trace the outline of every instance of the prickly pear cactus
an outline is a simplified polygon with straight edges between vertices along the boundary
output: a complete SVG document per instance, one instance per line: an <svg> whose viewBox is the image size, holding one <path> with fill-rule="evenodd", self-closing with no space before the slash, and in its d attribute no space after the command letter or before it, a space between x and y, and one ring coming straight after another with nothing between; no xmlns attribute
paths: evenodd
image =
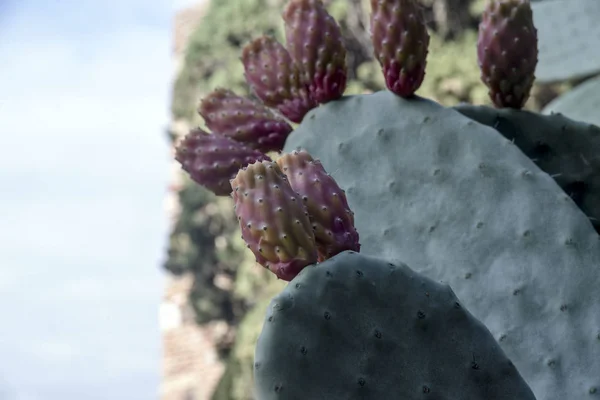
<svg viewBox="0 0 600 400"><path fill-rule="evenodd" d="M272 167L268 180L250 166L232 182L237 213L245 238L258 261L284 279L310 282L312 296L292 282L280 298L280 307L274 317L283 321L274 332L268 327L257 353L277 363L258 363L258 386L264 398L376 399L403 396L416 399L428 393L438 393L438 397L479 399L532 398L515 374L498 368L507 361L491 340L466 314L450 323L448 312L437 319L415 322L429 327L428 334L402 337L418 343L409 350L435 348L440 358L425 362L409 353L401 364L386 357L406 344L399 338L377 354L379 363L395 370L375 369L369 342L361 335L387 320L389 329L414 317L409 310L422 303L414 302L372 318L369 296L391 282L361 271L372 283L363 287L349 281L354 263L333 253L344 250L344 236L334 236L334 251L315 250L332 224L331 214L319 214L308 198L318 199L317 206L331 207L339 188L345 190L344 201L334 208L338 214L349 208L356 213L347 232L360 232L361 253L408 265L430 279L450 285L466 308L487 327L539 400L577 399L600 393L600 239L592 224L598 212L597 128L560 117L540 117L518 111L494 110L494 123L487 126L456 111L415 95L424 74L427 31L416 15L415 3L407 0L372 0L373 45L390 89L369 95L344 96L340 41L334 24L319 0L291 0L285 14L287 47L265 36L246 45L242 57L248 83L263 103L299 125L287 138L283 151L290 153L303 148L323 169L301 170L314 177L329 171L336 185L309 185L292 172L307 165L282 156L280 161L253 164ZM537 50L530 7L525 0L493 0L480 32L482 74L497 108L521 108L529 92ZM344 293L351 333L326 330L328 325L303 325L316 309L325 312L324 302L304 303L305 299L331 301L335 293ZM465 370L465 351L492 354L484 377ZM417 280L443 298L442 288L403 268L405 293L415 294ZM497 125L497 116L509 115L526 134L509 133ZM344 281L327 280L328 264L340 269ZM288 230L294 229L294 240L305 240L287 253ZM437 329L458 332L451 344ZM198 165L210 165L211 159L198 150ZM269 258L261 258L261 243L268 247ZM356 349L362 344L364 351L344 354L346 347ZM331 359L340 362L328 369L320 368ZM311 348L316 348L320 363L313 363ZM296 340L307 340L295 354ZM434 311L442 310L442 303L431 302ZM542 161L539 150L551 150ZM293 381L294 376L306 377L301 384ZM320 334L325 347L315 347ZM407 385L393 386L405 376ZM287 178L278 165L291 171ZM298 288L298 299L289 297ZM395 331L408 332L402 324Z"/></svg>
<svg viewBox="0 0 600 400"><path fill-rule="evenodd" d="M257 398L263 400L397 399L412 400L432 398L441 399L535 400L533 393L486 327L465 308L448 285L438 283L412 270L404 264L392 264L380 259L346 251L318 265L305 268L271 303L256 347L254 369Z"/></svg>
<svg viewBox="0 0 600 400"><path fill-rule="evenodd" d="M422 98L402 99L388 91L369 95L350 96L311 111L287 140L285 151L302 147L317 157L345 190L349 204L355 213L355 224L361 236L361 253L404 262L430 278L448 283L468 309L488 327L539 399L581 398L600 388L600 290L600 240L589 220L565 192L515 145L492 128L480 124L452 110Z"/></svg>

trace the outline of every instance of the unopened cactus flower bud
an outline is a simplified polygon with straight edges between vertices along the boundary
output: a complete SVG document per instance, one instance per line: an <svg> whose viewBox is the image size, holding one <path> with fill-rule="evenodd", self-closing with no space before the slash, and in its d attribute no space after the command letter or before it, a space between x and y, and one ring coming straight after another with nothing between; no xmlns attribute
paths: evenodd
<svg viewBox="0 0 600 400"><path fill-rule="evenodd" d="M430 38L419 3L415 0L371 0L372 13L371 18L371 33L375 56L382 68L387 88L394 93L402 97L410 97L418 90L424 79Z"/></svg>
<svg viewBox="0 0 600 400"><path fill-rule="evenodd" d="M207 127L212 131L231 138L261 152L281 151L286 139L293 129L290 124L278 116L272 111L260 103L238 95L230 90L219 88L212 92L201 101L197 111L204 119Z"/></svg>
<svg viewBox="0 0 600 400"><path fill-rule="evenodd" d="M291 121L297 123L301 122L306 113L318 105L310 96L306 85L301 83L298 70L285 47L274 38L267 36L263 36L252 41L243 48L242 61L245 71L245 79L257 97L261 99L265 105L276 109Z"/></svg>
<svg viewBox="0 0 600 400"><path fill-rule="evenodd" d="M340 28L335 20L326 10L321 0L291 0L283 13L283 17L285 25L287 48L300 73L300 80L308 86L310 96L317 102L323 104L341 97L346 89L347 77L346 50L344 46Z"/></svg>
<svg viewBox="0 0 600 400"><path fill-rule="evenodd" d="M345 250L360 252L359 235L354 225L354 214L350 209L344 192L333 178L325 170L320 161L314 160L308 152L302 150L282 155L276 162L287 176L291 187L298 193L307 209L314 232L319 252L319 262L328 259Z"/></svg>
<svg viewBox="0 0 600 400"><path fill-rule="evenodd" d="M275 162L262 161L254 163L239 171L237 175L231 182L232 194L235 204L235 212L240 224L243 238L259 263L274 273L282 280L290 281L306 266L317 262L317 251L314 234L305 208L300 197L290 186L286 177Z"/></svg>
<svg viewBox="0 0 600 400"><path fill-rule="evenodd" d="M208 189L219 196L228 196L231 192L230 181L240 169L253 162L271 159L261 152L248 147L227 137L217 134L210 134L198 128L193 130L186 135L176 148L175 153L175 158L194 181Z"/></svg>
<svg viewBox="0 0 600 400"><path fill-rule="evenodd" d="M535 71L538 60L538 50L537 31L534 25L532 9L529 0L490 0L483 13L479 28L477 51L482 80L489 89L489 96L496 107L521 109L529 97L535 78Z"/></svg>

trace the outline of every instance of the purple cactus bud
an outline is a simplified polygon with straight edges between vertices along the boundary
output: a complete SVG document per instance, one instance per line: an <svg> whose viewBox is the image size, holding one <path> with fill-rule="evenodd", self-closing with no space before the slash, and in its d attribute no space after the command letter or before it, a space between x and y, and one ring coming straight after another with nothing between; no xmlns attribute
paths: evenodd
<svg viewBox="0 0 600 400"><path fill-rule="evenodd" d="M242 61L244 66L246 80L256 95L266 105L277 109L286 117L293 122L300 123L307 112L319 105L309 95L307 87L300 82L299 73L288 52L278 41L271 37L263 36L252 41L243 48Z"/></svg>
<svg viewBox="0 0 600 400"><path fill-rule="evenodd" d="M495 106L499 108L509 107L519 109L523 107L529 97L535 78L535 71L538 60L538 50L537 31L533 22L533 14L529 0L491 0L484 11L479 27L479 34L477 47L479 64L481 71L481 78L488 88L490 97Z"/></svg>
<svg viewBox="0 0 600 400"><path fill-rule="evenodd" d="M311 97L317 102L322 104L340 98L346 89L347 77L346 50L343 43L341 31L336 21L326 10L321 0L291 0L283 14L285 25L287 47L292 59L299 68L301 81L308 86Z"/></svg>
<svg viewBox="0 0 600 400"><path fill-rule="evenodd" d="M238 170L253 162L267 160L271 161L269 157L262 153L224 136L217 134L210 134L200 129L195 129L186 135L176 148L175 158L182 166L183 170L187 172L193 180L219 196L226 196L231 193L230 180L235 177Z"/></svg>
<svg viewBox="0 0 600 400"><path fill-rule="evenodd" d="M425 24L420 6L416 0L371 0L372 11L371 20L372 41L374 46L374 54L382 67L383 72L388 89L399 96L410 97L418 90L424 79L430 37Z"/></svg>
<svg viewBox="0 0 600 400"><path fill-rule="evenodd" d="M289 124L266 107L259 103L237 95L230 90L218 88L212 92L200 102L198 112L203 117L208 128L217 133L227 136L252 148L265 153L271 151L281 151L287 137L293 129Z"/></svg>
<svg viewBox="0 0 600 400"><path fill-rule="evenodd" d="M306 266L317 262L317 252L314 235L308 218L308 214L299 196L293 191L286 178L276 163L264 161L254 163L239 171L237 175L231 182L232 194L235 204L235 212L239 221L243 238L259 263L277 275L281 280L290 281Z"/></svg>
<svg viewBox="0 0 600 400"><path fill-rule="evenodd" d="M325 170L320 161L315 161L307 151L295 151L291 153L282 155L276 162L287 176L291 187L298 193L307 209L313 228L319 253L319 262L329 258L345 250L360 252L359 235L354 226L354 214L350 209L344 192L333 178Z"/></svg>

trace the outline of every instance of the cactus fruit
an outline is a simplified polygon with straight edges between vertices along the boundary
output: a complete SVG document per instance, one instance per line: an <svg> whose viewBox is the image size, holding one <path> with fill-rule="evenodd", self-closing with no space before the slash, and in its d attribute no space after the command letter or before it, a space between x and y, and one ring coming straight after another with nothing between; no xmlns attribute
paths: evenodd
<svg viewBox="0 0 600 400"><path fill-rule="evenodd" d="M344 191L340 188L336 182L325 170L320 162L313 159L307 151L295 151L281 156L276 161L287 178L293 190L300 195L306 207L315 235L319 256L319 261L325 260L345 250L360 251L359 236L354 226L354 216L348 205Z"/></svg>
<svg viewBox="0 0 600 400"><path fill-rule="evenodd" d="M189 132L176 148L175 158L181 165L183 170L187 172L194 181L208 189L218 196L227 196L232 192L229 182L236 174L240 168L257 161L270 160L268 156L229 138L218 134L210 134L198 128Z"/></svg>
<svg viewBox="0 0 600 400"><path fill-rule="evenodd" d="M345 91L347 79L346 50L343 44L341 30L337 23L326 10L321 0L291 0L283 13L283 18L285 26L287 48L300 73L300 79L308 88L310 96L318 103L325 103L340 98Z"/></svg>
<svg viewBox="0 0 600 400"><path fill-rule="evenodd" d="M242 62L244 66L246 80L258 98L262 100L265 105L275 108L291 121L299 124L307 112L318 105L310 96L306 87L300 80L300 73L289 53L282 44L272 37L264 36L252 41L243 48L242 57Z"/></svg>
<svg viewBox="0 0 600 400"><path fill-rule="evenodd" d="M529 0L490 0L483 13L479 28L477 51L482 81L488 86L490 97L495 106L501 108L522 108L529 96L535 77L535 71L538 59L538 50L537 31L534 25L532 10Z"/></svg>
<svg viewBox="0 0 600 400"><path fill-rule="evenodd" d="M448 285L438 283L412 270L403 263L392 264L380 259L346 251L316 266L308 266L271 302L255 351L254 375L257 398L264 400L299 400L360 399L364 400L403 399L535 400L533 393L486 327L465 308Z"/></svg>
<svg viewBox="0 0 600 400"><path fill-rule="evenodd" d="M425 24L420 6L416 0L371 0L372 13L371 18L371 31L374 54L382 67L387 89L402 97L410 97L416 92L422 83L425 75L426 62L430 37Z"/></svg>
<svg viewBox="0 0 600 400"><path fill-rule="evenodd" d="M598 233L600 232L600 127L575 121L559 114L543 115L524 110L506 109L498 109L482 106L463 105L453 107L464 115L480 123L494 128L506 138L511 141L536 163L538 167L550 175L573 200L588 217Z"/></svg>
<svg viewBox="0 0 600 400"><path fill-rule="evenodd" d="M313 233L306 210L299 195L295 193L289 184L286 177L275 162L264 161L254 163L239 171L236 177L231 181L232 195L235 205L235 213L239 221L243 239L245 240L249 249L254 253L257 262L276 274L278 278L288 281L294 278L304 267L317 261L317 250Z"/></svg>
<svg viewBox="0 0 600 400"><path fill-rule="evenodd" d="M203 117L207 127L213 132L226 136L264 153L271 151L281 151L287 137L292 130L291 126L285 121L263 105L250 99L239 96L227 89L216 89L201 101L198 110L199 114Z"/></svg>
<svg viewBox="0 0 600 400"><path fill-rule="evenodd" d="M355 214L355 226L360 233L362 254L402 261L434 280L448 283L471 312L487 326L539 399L556 400L583 398L600 386L600 272L600 238L585 215L558 185L516 146L493 129L473 121L454 110L415 96L408 100L383 91L369 95L348 96L342 101L329 103L311 111L300 126L288 137L284 151L302 148L321 161L327 171L335 171L336 181L343 188Z"/></svg>

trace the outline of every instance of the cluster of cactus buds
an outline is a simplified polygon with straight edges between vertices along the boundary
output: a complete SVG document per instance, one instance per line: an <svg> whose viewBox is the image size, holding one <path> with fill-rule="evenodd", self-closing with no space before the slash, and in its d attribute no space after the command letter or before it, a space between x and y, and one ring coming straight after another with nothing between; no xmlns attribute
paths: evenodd
<svg viewBox="0 0 600 400"><path fill-rule="evenodd" d="M340 98L346 89L347 75L346 50L344 46L340 26L326 10L321 0L291 0L283 14L287 48L273 38L265 36L255 39L243 49L242 61L244 66L246 79L253 91L265 104L278 110L292 122L301 122L306 113L317 106Z"/></svg>
<svg viewBox="0 0 600 400"><path fill-rule="evenodd" d="M281 279L289 281L304 267L317 261L317 251L314 236L307 213L298 194L294 192L283 173L275 162L264 161L254 163L239 171L237 175L231 182L232 194L235 205L235 212L239 221L243 239L256 257L256 261L273 272Z"/></svg>
<svg viewBox="0 0 600 400"><path fill-rule="evenodd" d="M343 251L349 250L360 251L359 236L354 226L354 216L349 208L345 194L332 177L328 175L320 162L316 161L304 150L283 155L275 162L269 161L255 162L240 170L231 183L232 195L235 205L235 212L239 222L243 238L259 263L270 270L283 280L290 281L306 266L330 258Z"/></svg>
<svg viewBox="0 0 600 400"><path fill-rule="evenodd" d="M176 157L194 180L219 195L224 195L229 181L239 166L244 167L252 162L269 159L264 153L272 151L280 152L293 128L285 119L298 124L309 111L317 106L340 98L345 92L347 76L346 53L340 28L325 8L321 0L290 0L283 14L287 47L271 37L264 36L254 39L244 47L241 58L247 82L262 103L240 96L227 89L216 89L201 101L198 111L214 136L209 138L195 130L181 144ZM537 63L537 32L534 24L529 0L489 0L480 24L477 50L482 79L489 88L490 99L498 107L522 108L529 96ZM424 80L430 37L417 0L371 0L371 34L375 57L381 65L387 88L398 96L409 97L416 92Z"/></svg>
<svg viewBox="0 0 600 400"><path fill-rule="evenodd" d="M233 184L233 195L244 238L260 263L266 266L282 279L289 280L305 266L347 250L359 251L358 234L344 193L320 163L305 152L286 154L273 163L266 152L281 152L292 127L286 120L299 124L308 112L320 105L343 97L347 81L346 53L340 28L325 8L321 0L290 0L282 15L285 27L286 46L269 36L257 37L244 47L241 58L247 82L260 102L235 94L230 90L219 88L207 95L199 104L198 111L212 133L197 129L192 130L177 147L175 157L193 180L220 196L230 195ZM529 0L490 0L479 28L478 55L482 79L489 88L492 101L498 107L521 108L527 99L534 80L534 73L537 62L537 36ZM411 97L424 80L430 37L417 0L371 0L371 35L375 57L381 66L387 88L398 96Z"/></svg>
<svg viewBox="0 0 600 400"><path fill-rule="evenodd" d="M287 176L291 186L301 197L310 217L318 247L320 261L327 259L345 250L361 251L358 239L358 234L354 226L354 215L350 209L344 192L338 185L332 176L327 173L320 161L316 160L306 151L293 151L295 152L282 155L276 162Z"/></svg>

